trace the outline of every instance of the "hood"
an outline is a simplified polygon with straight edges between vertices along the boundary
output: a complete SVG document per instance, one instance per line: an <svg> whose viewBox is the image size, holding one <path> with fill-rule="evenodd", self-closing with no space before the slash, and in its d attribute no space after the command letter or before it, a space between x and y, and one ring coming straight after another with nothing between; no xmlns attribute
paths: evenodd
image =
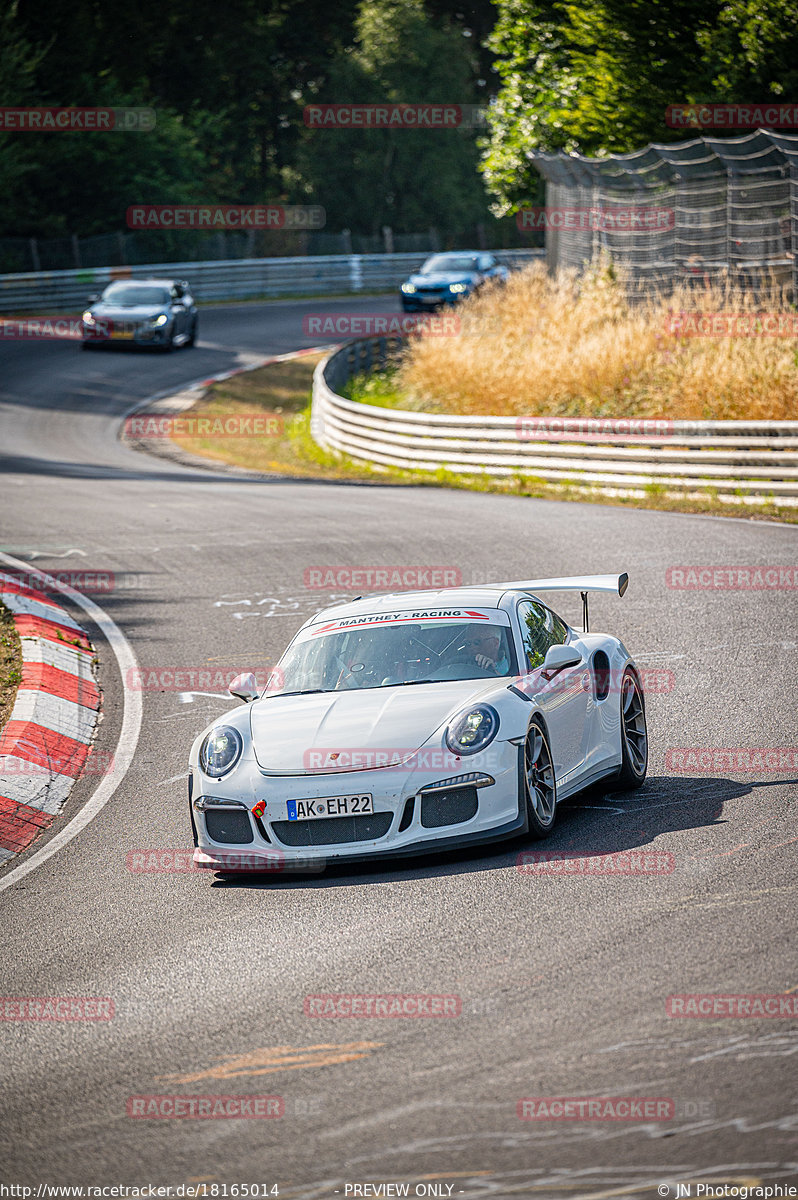
<svg viewBox="0 0 798 1200"><path fill-rule="evenodd" d="M122 306L117 304L98 302L89 307L93 316L106 319L131 320L141 320L151 317L168 310L166 303L158 305L151 304Z"/></svg>
<svg viewBox="0 0 798 1200"><path fill-rule="evenodd" d="M481 679L289 696L271 696L255 702L250 706L250 725L254 753L260 768L274 774L306 774L374 768L376 751L385 751L391 766L411 759L415 751L423 746L449 718L471 700L496 690L497 679ZM340 753L343 764L338 768L329 756L333 753Z"/></svg>
<svg viewBox="0 0 798 1200"><path fill-rule="evenodd" d="M413 274L408 281L418 288L447 286L454 283L472 284L478 272L453 272L447 273Z"/></svg>

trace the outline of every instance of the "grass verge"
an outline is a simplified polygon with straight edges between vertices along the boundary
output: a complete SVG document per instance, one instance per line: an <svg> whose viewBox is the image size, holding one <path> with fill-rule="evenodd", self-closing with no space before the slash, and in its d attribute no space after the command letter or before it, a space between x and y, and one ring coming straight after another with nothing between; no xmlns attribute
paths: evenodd
<svg viewBox="0 0 798 1200"><path fill-rule="evenodd" d="M315 443L310 434L310 397L313 369L321 356L308 356L273 364L234 377L213 386L202 401L191 410L191 417L228 417L258 412L275 413L282 418L280 434L268 437L173 437L173 442L185 453L267 474L352 482L409 486L433 486L546 499L600 503L616 506L798 523L798 510L776 504L754 505L724 503L710 494L694 499L666 494L655 486L644 490L643 496L610 496L577 486L553 485L532 477L518 475L499 480L485 474L465 477L447 471L427 472L375 467L347 456L326 452ZM389 404L394 398L390 374L383 383ZM357 386L352 391L356 399L364 398ZM379 394L379 379L374 384L374 393Z"/></svg>
<svg viewBox="0 0 798 1200"><path fill-rule="evenodd" d="M10 610L0 603L0 729L7 723L15 702L18 687L22 677L22 664L21 643Z"/></svg>
<svg viewBox="0 0 798 1200"><path fill-rule="evenodd" d="M756 293L742 288L731 276L711 283L699 275L667 296L631 293L609 264L598 264L579 278L573 271L549 276L541 263L511 274L505 287L496 286L464 301L450 317L455 332L448 337L424 332L411 339L395 384L417 407L466 415L603 417L708 420L783 420L798 417L798 312L782 286L773 279Z"/></svg>

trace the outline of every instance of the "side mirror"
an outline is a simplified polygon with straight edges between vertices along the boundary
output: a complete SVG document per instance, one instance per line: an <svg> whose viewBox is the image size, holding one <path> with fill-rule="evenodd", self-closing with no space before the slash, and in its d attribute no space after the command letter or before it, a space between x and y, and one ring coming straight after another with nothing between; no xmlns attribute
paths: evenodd
<svg viewBox="0 0 798 1200"><path fill-rule="evenodd" d="M233 679L229 685L228 690L231 695L241 699L248 703L259 697L259 688L256 676L252 672L240 674Z"/></svg>
<svg viewBox="0 0 798 1200"><path fill-rule="evenodd" d="M581 654L572 646L559 644L549 647L540 672L549 678L566 668L578 665L582 660Z"/></svg>
<svg viewBox="0 0 798 1200"><path fill-rule="evenodd" d="M96 293L89 295L87 300L87 304L91 305L95 303L100 299L100 295Z"/></svg>

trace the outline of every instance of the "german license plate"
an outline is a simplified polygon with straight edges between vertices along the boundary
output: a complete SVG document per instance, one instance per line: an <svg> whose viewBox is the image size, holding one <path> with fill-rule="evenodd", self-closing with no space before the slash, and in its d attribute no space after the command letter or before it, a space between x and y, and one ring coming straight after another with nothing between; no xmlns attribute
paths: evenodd
<svg viewBox="0 0 798 1200"><path fill-rule="evenodd" d="M287 815L289 821L321 819L374 813L372 793L315 799L293 800L287 802Z"/></svg>

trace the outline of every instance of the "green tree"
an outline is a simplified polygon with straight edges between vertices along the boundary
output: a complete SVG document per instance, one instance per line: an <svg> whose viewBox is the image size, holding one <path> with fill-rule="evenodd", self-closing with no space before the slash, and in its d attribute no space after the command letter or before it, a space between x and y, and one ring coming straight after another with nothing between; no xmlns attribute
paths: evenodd
<svg viewBox="0 0 798 1200"><path fill-rule="evenodd" d="M540 191L539 180L527 157L530 150L582 152L591 155L637 150L650 141L684 140L685 130L669 128L665 122L666 107L684 102L764 100L784 94L793 97L798 79L798 8L793 0L612 0L593 0L586 6L537 0L497 0L499 16L489 43L496 54L501 86L491 113L491 132L482 163L485 178L501 209L517 205Z"/></svg>
<svg viewBox="0 0 798 1200"><path fill-rule="evenodd" d="M20 31L17 18L17 3L12 3L0 16L0 107L14 107L33 103L36 94L35 74L43 53L37 53ZM2 233L12 231L16 233L24 222L28 211L28 180L36 167L35 146L13 133L1 133L0 138L0 210L3 214Z"/></svg>
<svg viewBox="0 0 798 1200"><path fill-rule="evenodd" d="M477 138L473 128L416 130L402 129L326 129L307 130L297 168L309 191L325 208L330 229L346 227L362 232L378 232L385 224L397 231L416 231L435 226L448 230L464 230L486 215L486 198L478 170ZM468 40L448 20L432 21L421 0L364 0L358 12L354 45L343 50L332 65L326 86L313 95L305 93L305 103L418 103L476 105L479 97L476 85L477 68Z"/></svg>

